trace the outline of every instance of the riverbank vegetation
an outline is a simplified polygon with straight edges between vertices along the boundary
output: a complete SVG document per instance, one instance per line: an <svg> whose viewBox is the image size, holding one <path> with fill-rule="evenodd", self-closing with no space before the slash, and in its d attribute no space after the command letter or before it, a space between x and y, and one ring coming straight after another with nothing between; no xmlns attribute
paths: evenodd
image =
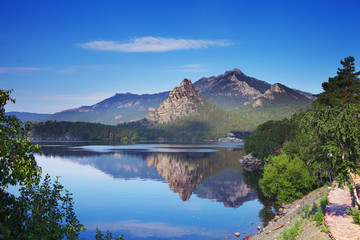
<svg viewBox="0 0 360 240"><path fill-rule="evenodd" d="M261 188L266 196L277 199L277 203L290 202L313 189L335 180L341 185L349 180L349 171L358 172L356 163L360 156L360 82L359 78L360 72L355 72L354 57L348 57L341 61L342 67L338 69L337 75L322 84L324 92L315 96L318 98L313 103L313 108L303 112L293 115L290 120L272 121L263 124L258 127L254 135L248 137L245 141L245 150L255 152L265 163L263 178L259 181Z"/></svg>
<svg viewBox="0 0 360 240"><path fill-rule="evenodd" d="M21 123L15 116L5 116L5 105L9 102L16 102L10 96L11 90L0 90L1 97L0 100L0 217L0 239L7 239L11 240L20 239L78 239L80 232L85 230L84 226L80 223L74 211L74 202L71 194L57 179L54 182L49 175L42 177L42 172L35 159L34 153L41 153L40 147L34 144L27 135L31 128L30 123ZM103 240L124 240L123 236L114 237L107 230L106 235L102 234L100 230L97 230L96 239ZM9 191L9 187L18 189L17 194L13 194L14 190Z"/></svg>

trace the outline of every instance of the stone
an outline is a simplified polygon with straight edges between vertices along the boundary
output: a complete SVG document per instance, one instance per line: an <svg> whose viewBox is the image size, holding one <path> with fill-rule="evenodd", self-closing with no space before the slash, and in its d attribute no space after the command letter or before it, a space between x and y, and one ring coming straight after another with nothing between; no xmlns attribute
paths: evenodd
<svg viewBox="0 0 360 240"><path fill-rule="evenodd" d="M263 167L260 160L252 155L252 153L249 154L241 158L239 161L243 169L247 170L247 171L251 172L258 169L263 169Z"/></svg>
<svg viewBox="0 0 360 240"><path fill-rule="evenodd" d="M259 226L257 226L257 230L261 230L261 227Z"/></svg>
<svg viewBox="0 0 360 240"><path fill-rule="evenodd" d="M205 104L205 100L196 90L190 80L184 78L179 87L174 87L174 89L169 93L169 97L162 103L160 105L158 109L150 114L149 119L156 122L161 123L165 123L175 119L180 118L192 113L196 113L199 106Z"/></svg>
<svg viewBox="0 0 360 240"><path fill-rule="evenodd" d="M236 237L240 237L240 233L239 232L235 232L234 234Z"/></svg>

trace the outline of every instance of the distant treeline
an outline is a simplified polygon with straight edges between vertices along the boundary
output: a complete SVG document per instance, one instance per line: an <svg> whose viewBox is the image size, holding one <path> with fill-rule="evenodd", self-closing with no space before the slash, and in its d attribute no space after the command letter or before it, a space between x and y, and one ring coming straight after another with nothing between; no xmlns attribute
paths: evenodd
<svg viewBox="0 0 360 240"><path fill-rule="evenodd" d="M142 140L147 140L147 138L155 138L157 137L154 131L148 130L145 131L145 126L140 123L132 124L124 124L121 126L104 125L99 123L77 122L58 121L47 121L45 122L37 123L32 126L32 131L30 135L33 139L52 140L87 140L102 141L122 143L130 143Z"/></svg>
<svg viewBox="0 0 360 240"><path fill-rule="evenodd" d="M227 132L232 132L241 137L247 134L250 129L249 125L244 125L240 119L231 114L224 114L225 110L219 110L217 108L205 111L201 114L196 114L164 124L157 124L145 119L139 121L120 124L116 126L97 123L60 121L49 121L33 124L30 135L33 139L50 140L86 140L101 141L117 143L132 143L148 141L162 141L183 142L216 141L221 137L225 137Z"/></svg>

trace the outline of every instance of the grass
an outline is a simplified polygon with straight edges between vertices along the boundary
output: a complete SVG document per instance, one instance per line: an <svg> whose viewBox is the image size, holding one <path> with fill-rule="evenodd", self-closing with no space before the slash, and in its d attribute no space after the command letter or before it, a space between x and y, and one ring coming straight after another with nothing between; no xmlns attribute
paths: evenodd
<svg viewBox="0 0 360 240"><path fill-rule="evenodd" d="M295 220L293 225L292 225L288 228L284 229L284 230L281 236L280 235L280 239L287 240L295 240L295 238L299 233L303 231L303 228L301 227L303 220L304 219L298 219L296 220Z"/></svg>
<svg viewBox="0 0 360 240"><path fill-rule="evenodd" d="M353 216L353 219L355 223L360 225L360 211L358 210L354 207L350 208L347 211L347 213Z"/></svg>
<svg viewBox="0 0 360 240"><path fill-rule="evenodd" d="M323 232L327 233L329 232L329 228L328 227L324 225L324 218L326 205L329 203L328 196L329 191L322 193L322 197L318 203L314 202L310 210L310 205L306 204L302 210L303 211L299 211L299 215L304 219L310 219L311 221L315 221L317 225ZM360 216L360 211L359 213L359 218Z"/></svg>

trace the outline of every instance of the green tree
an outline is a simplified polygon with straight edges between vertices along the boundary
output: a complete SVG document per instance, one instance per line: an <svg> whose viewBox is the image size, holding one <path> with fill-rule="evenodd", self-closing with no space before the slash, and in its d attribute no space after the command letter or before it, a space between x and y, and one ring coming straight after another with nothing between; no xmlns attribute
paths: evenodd
<svg viewBox="0 0 360 240"><path fill-rule="evenodd" d="M348 171L357 172L356 162L360 159L360 104L346 104L348 105L331 107L329 106L319 106L303 114L300 124L301 131L298 136L295 142L299 144L298 154L307 164L312 166L312 171L324 182L336 179L339 183L343 183L348 180Z"/></svg>
<svg viewBox="0 0 360 240"><path fill-rule="evenodd" d="M360 103L360 82L359 78L360 72L355 72L355 63L354 65L355 58L351 56L344 58L344 60L340 62L343 66L343 68L338 68L337 76L330 78L328 82L322 83L323 92L314 96L318 97L314 102L315 105L319 105L333 106L341 104L354 103Z"/></svg>
<svg viewBox="0 0 360 240"><path fill-rule="evenodd" d="M49 176L46 176L41 184L41 170L35 160L34 153L40 152L40 147L33 144L27 136L28 131L30 131L30 125L21 123L15 116L5 116L5 106L8 101L15 102L10 96L11 90L0 90L1 95L0 102L0 206L0 239L78 239L78 233L84 229L77 219L73 207L73 201L69 192L65 191L63 186L57 181L51 185ZM16 197L7 191L8 186L20 186L20 196Z"/></svg>
<svg viewBox="0 0 360 240"><path fill-rule="evenodd" d="M10 97L11 90L0 90L1 95L0 102L0 176L0 181L1 193L10 185L23 184L27 185L39 182L41 169L37 165L33 153L40 152L40 148L38 145L34 145L26 135L30 128L30 124L22 124L15 116L5 116L5 106L8 101L15 103L15 100Z"/></svg>
<svg viewBox="0 0 360 240"><path fill-rule="evenodd" d="M263 178L259 182L261 188L265 196L277 199L278 204L284 203L288 203L293 201L309 191L312 187L314 180L305 164L298 156L294 157L283 152L277 156L271 156L267 159L266 164L264 168Z"/></svg>
<svg viewBox="0 0 360 240"><path fill-rule="evenodd" d="M246 137L245 140L245 145L244 147L247 154L250 153L264 162L266 158L270 155L277 154L279 153L281 148L285 142L292 138L292 133L294 129L295 125L290 120L284 119L285 120L273 121L268 121L258 126L253 134Z"/></svg>

